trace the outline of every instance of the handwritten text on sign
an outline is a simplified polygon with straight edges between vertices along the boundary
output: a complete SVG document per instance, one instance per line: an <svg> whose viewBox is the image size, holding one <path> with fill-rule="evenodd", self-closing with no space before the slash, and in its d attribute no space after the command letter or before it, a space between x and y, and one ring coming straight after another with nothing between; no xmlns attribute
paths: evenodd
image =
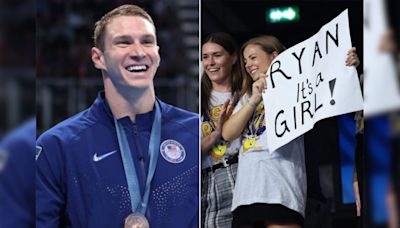
<svg viewBox="0 0 400 228"><path fill-rule="evenodd" d="M288 49L277 56L272 63L267 73L267 89L263 95L266 119L267 138L269 150L273 151L313 128L314 124L322 119L363 109L363 104L357 72L355 67L344 66L348 50L352 48L348 20L348 11L346 10L330 22L322 27L319 32L308 39Z"/></svg>

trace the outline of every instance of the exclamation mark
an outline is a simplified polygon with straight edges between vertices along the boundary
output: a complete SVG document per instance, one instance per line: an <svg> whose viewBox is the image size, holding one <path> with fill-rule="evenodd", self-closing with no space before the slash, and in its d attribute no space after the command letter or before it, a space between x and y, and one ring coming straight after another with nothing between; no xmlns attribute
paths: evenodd
<svg viewBox="0 0 400 228"><path fill-rule="evenodd" d="M335 85L336 79L333 79L329 81L329 85L331 94L331 97L333 97L333 93ZM333 98L330 100L330 104L333 105L335 104L335 100Z"/></svg>

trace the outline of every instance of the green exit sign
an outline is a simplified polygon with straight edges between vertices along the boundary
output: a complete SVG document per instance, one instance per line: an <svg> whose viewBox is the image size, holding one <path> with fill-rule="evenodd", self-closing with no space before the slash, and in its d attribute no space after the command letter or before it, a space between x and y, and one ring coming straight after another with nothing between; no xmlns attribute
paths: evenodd
<svg viewBox="0 0 400 228"><path fill-rule="evenodd" d="M274 23L291 22L295 22L299 21L300 17L299 12L299 8L296 6L292 6L288 7L284 7L267 9L266 12L266 21L269 23Z"/></svg>

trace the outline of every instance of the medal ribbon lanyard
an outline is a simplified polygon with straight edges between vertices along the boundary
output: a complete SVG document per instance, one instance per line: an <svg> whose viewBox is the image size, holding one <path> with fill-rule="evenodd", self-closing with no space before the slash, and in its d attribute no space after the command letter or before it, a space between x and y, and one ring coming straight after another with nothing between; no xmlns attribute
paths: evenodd
<svg viewBox="0 0 400 228"><path fill-rule="evenodd" d="M137 212L145 215L149 198L151 183L155 172L158 156L158 150L160 142L161 134L161 113L159 105L157 101L155 101L155 116L153 121L150 139L149 144L149 151L148 151L150 158L148 173L146 181L145 190L143 197L141 195L135 168L133 161L131 152L125 132L122 127L114 117L119 146L121 153L123 164L124 169L131 201L132 212Z"/></svg>

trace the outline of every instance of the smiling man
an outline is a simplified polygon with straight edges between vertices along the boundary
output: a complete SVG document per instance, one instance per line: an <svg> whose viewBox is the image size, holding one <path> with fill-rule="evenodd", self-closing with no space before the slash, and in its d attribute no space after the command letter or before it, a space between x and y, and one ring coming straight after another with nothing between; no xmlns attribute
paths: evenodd
<svg viewBox="0 0 400 228"><path fill-rule="evenodd" d="M198 227L198 147L198 115L177 108L164 103L155 97L153 80L160 62L159 49L157 45L156 30L151 17L140 7L133 5L123 5L107 13L95 24L94 39L95 47L92 48L92 59L95 67L101 70L104 84L104 92L100 92L92 107L62 122L40 136L37 142L36 227Z"/></svg>

